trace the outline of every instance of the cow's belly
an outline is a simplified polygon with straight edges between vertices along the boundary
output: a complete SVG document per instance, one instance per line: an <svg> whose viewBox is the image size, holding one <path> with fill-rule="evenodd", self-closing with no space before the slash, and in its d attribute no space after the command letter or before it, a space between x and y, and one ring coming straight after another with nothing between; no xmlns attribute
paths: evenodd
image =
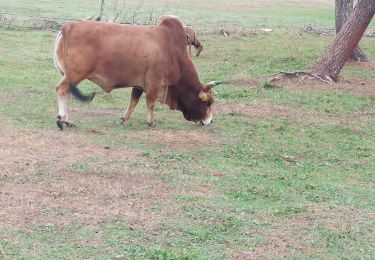
<svg viewBox="0 0 375 260"><path fill-rule="evenodd" d="M99 85L104 91L109 92L116 88L139 86L140 87L145 87L146 77L147 72L151 71L155 71L155 69L150 69L152 67L152 62L149 58L150 55L141 52L139 53L130 53L121 50L117 51L107 51L101 54L101 56L96 58L97 62L93 70L87 78ZM160 78L159 74L156 78Z"/></svg>
<svg viewBox="0 0 375 260"><path fill-rule="evenodd" d="M96 75L91 75L88 79L93 82L95 83L103 89L106 93L110 93L113 89L138 86L136 87L143 87L144 84L142 79L136 77L132 79L130 79L119 77L114 77L110 75L100 74L94 74Z"/></svg>

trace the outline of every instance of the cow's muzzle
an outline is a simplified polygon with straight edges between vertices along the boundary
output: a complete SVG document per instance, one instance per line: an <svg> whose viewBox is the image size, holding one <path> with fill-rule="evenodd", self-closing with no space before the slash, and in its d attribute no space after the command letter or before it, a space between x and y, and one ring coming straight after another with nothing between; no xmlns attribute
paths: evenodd
<svg viewBox="0 0 375 260"><path fill-rule="evenodd" d="M213 120L212 120L208 123L203 122L205 121L201 121L197 122L198 125L203 126L208 125L213 123Z"/></svg>
<svg viewBox="0 0 375 260"><path fill-rule="evenodd" d="M206 125L209 125L213 123L213 121L212 117L210 117L204 120L198 121L195 123L202 126Z"/></svg>

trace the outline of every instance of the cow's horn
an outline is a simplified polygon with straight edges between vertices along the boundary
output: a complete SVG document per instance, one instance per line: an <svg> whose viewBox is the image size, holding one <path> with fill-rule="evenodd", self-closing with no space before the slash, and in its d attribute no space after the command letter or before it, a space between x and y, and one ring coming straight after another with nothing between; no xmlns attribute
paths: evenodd
<svg viewBox="0 0 375 260"><path fill-rule="evenodd" d="M208 91L212 88L218 85L223 83L223 81L212 81L208 83L205 85L205 91Z"/></svg>
<svg viewBox="0 0 375 260"><path fill-rule="evenodd" d="M96 20L94 19L95 15L95 14L92 15L83 19L84 20Z"/></svg>

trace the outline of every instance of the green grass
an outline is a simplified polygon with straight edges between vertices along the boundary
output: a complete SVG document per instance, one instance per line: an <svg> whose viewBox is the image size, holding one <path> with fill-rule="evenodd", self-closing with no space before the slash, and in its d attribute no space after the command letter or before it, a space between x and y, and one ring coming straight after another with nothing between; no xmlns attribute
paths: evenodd
<svg viewBox="0 0 375 260"><path fill-rule="evenodd" d="M199 6L191 2L176 2L169 5L167 10L177 10L182 17L208 16L211 21L233 20L251 27L275 27L276 33L227 38L209 34L200 36L205 48L200 58L193 58L202 82L239 78L256 79L259 83L221 85L214 90L218 107L228 104L242 108L248 106L248 111L222 111L215 113L214 125L202 128L185 121L180 113L158 104L155 114L158 126L151 130L145 122L145 103L143 97L128 125L120 125L119 120L131 95L129 89L115 90L110 98L100 93L91 104L70 103L71 114L78 127L56 134L55 119L57 106L54 87L60 77L53 67L51 51L55 34L51 32L14 29L10 30L0 29L0 112L7 139L0 139L0 147L7 151L14 146L17 162L6 158L8 164L0 164L0 183L2 195L14 187L21 190L32 187L28 207L39 222L31 222L0 225L0 258L33 259L58 258L67 259L226 259L243 255L255 258L348 258L371 259L375 257L374 187L375 159L375 120L373 116L374 94L348 90L346 85L299 87L282 86L265 83L264 77L282 70L296 70L305 68L317 58L331 38L302 33L298 30L305 23L313 22L329 28L333 23L333 6L325 5L309 8L307 3L281 4L288 16L267 1L258 6L239 1L233 1L233 9L207 0L196 13L193 8ZM88 16L97 7L85 1L73 1L65 5L52 1L44 1L26 8L27 0L0 3L0 8L24 14L36 13L43 16L71 14L73 18ZM347 65L340 76L367 82L372 87L375 71ZM28 138L22 147L14 136L18 133L20 139L37 134L42 142L56 142L56 147L31 145ZM374 59L373 39L365 38L360 44L370 59ZM54 152L63 140L67 150L62 165ZM98 88L90 82L84 82L78 87L87 93ZM114 205L121 211L99 218L101 212ZM86 207L87 215L75 215L75 210ZM49 184L57 195L56 201L50 199ZM62 203L58 196L72 203L73 209ZM279 106L291 112L286 116L278 111ZM207 23L202 30L214 30L213 24ZM256 107L260 104L271 106L268 111ZM7 210L17 203L17 195L11 205L4 204ZM296 161L287 161L285 156L294 156ZM125 189L121 190L115 185L122 182ZM370 111L367 116L360 116L362 111ZM155 4L144 4L151 9Z"/></svg>
<svg viewBox="0 0 375 260"><path fill-rule="evenodd" d="M247 27L268 27L285 29L291 26L295 28L300 28L300 26L310 24L318 24L327 27L333 26L332 19L334 16L332 12L332 4L310 5L302 2L294 5L286 4L279 0L276 7L274 1L263 1L263 3L259 3L239 1L207 1L203 2L189 1L146 1L132 0L130 1L118 1L117 10L121 11L119 19L131 17L136 12L135 18L136 22L148 22L151 12L154 19L161 14L175 14L181 17L188 23L195 23L200 30L212 30L217 22L228 22ZM89 16L93 14L99 14L99 2L93 2L88 0L72 1L64 3L55 0L41 1L37 3L29 0L16 0L14 1L1 1L0 6L1 10L13 14L14 23L23 24L21 23L32 24L38 17L53 17L61 19L81 19ZM113 16L116 1L105 1L104 18L106 19Z"/></svg>

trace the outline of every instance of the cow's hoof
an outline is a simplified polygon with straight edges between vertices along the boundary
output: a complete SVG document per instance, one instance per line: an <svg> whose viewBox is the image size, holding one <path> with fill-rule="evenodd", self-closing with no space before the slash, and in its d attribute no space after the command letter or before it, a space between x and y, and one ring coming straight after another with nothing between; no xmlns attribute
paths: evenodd
<svg viewBox="0 0 375 260"><path fill-rule="evenodd" d="M63 130L64 129L64 125L66 125L67 128L77 127L76 126L74 123L63 120L61 116L59 115L58 114L56 124L60 130Z"/></svg>
<svg viewBox="0 0 375 260"><path fill-rule="evenodd" d="M58 119L56 122L57 126L60 130L63 130L63 122L62 121Z"/></svg>
<svg viewBox="0 0 375 260"><path fill-rule="evenodd" d="M57 127L61 130L63 130L63 121L61 116L59 115L57 115L57 118L56 123Z"/></svg>
<svg viewBox="0 0 375 260"><path fill-rule="evenodd" d="M123 117L120 118L121 120L120 124L126 124L127 123L129 119L126 119Z"/></svg>
<svg viewBox="0 0 375 260"><path fill-rule="evenodd" d="M146 123L150 126L148 127L155 128L156 127L156 123L154 122L150 123Z"/></svg>

